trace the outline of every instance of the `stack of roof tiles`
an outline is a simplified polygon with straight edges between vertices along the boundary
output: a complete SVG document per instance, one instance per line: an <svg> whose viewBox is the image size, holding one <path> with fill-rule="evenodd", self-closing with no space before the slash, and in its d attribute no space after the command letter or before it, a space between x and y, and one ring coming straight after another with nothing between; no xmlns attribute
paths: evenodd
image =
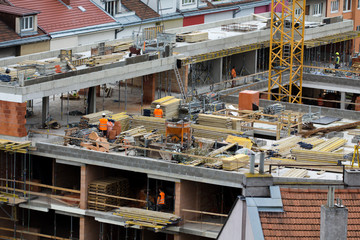
<svg viewBox="0 0 360 240"><path fill-rule="evenodd" d="M320 221L321 205L326 205L327 199L327 190L303 189L281 189L281 193L284 209L284 213L272 212L259 212L265 240L291 239L302 239L315 240L320 238ZM344 206L348 208L348 228L347 239L360 239L360 217L360 189L340 189L335 191L335 198L341 198Z"/></svg>

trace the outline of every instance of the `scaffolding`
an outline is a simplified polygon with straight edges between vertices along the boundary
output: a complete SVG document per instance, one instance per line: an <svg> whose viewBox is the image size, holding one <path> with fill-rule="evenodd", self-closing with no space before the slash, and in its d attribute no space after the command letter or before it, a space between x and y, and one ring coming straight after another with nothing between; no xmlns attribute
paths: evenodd
<svg viewBox="0 0 360 240"><path fill-rule="evenodd" d="M305 13L305 7L306 1L296 0L292 1L290 4L284 0L278 1L272 0L270 40L269 74L268 93L268 99L274 98L275 100L279 101L287 99L291 103L301 103L302 91L303 59L304 45ZM283 79L285 74L289 74L289 85L285 84ZM272 90L278 86L278 95L272 94ZM276 11L281 7L281 13ZM296 9L298 14L294 14Z"/></svg>

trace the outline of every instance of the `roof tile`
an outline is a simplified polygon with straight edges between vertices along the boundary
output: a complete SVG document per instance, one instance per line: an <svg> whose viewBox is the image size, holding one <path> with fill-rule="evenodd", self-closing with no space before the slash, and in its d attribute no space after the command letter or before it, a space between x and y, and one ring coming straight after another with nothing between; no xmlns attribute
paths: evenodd
<svg viewBox="0 0 360 240"><path fill-rule="evenodd" d="M33 9L41 12L38 16L38 25L44 29L48 33L77 29L85 27L94 26L113 22L117 22L102 10L88 0L71 0L71 9L70 9L59 1L53 0L9 0L12 4L18 7ZM81 6L87 10L83 13L77 6Z"/></svg>
<svg viewBox="0 0 360 240"><path fill-rule="evenodd" d="M124 6L129 10L135 12L137 16L143 20L146 19L155 18L160 16L158 13L141 1L139 0L122 0L121 3Z"/></svg>
<svg viewBox="0 0 360 240"><path fill-rule="evenodd" d="M327 194L327 190L305 189L293 189L281 188L281 193L284 209L284 213L266 212L261 212L259 213L262 225L264 236L266 240L291 239L319 239L320 235L320 219L321 205L326 204ZM360 189L342 189L340 190L336 190L335 197L342 199L343 203L348 209L348 239L359 239L360 235Z"/></svg>
<svg viewBox="0 0 360 240"><path fill-rule="evenodd" d="M5 13L11 14L12 15L19 16L34 15L39 13L39 11L37 11L25 8L11 6L3 4L0 4L0 12Z"/></svg>

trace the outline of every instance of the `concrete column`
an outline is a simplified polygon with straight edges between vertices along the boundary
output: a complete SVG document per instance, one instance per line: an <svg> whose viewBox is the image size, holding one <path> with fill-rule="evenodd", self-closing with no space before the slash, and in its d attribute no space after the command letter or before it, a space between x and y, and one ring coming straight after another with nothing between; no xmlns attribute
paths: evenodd
<svg viewBox="0 0 360 240"><path fill-rule="evenodd" d="M211 74L211 78L213 79L215 83L218 82L222 82L223 80L223 58L219 58L219 59L212 60L212 66L210 74Z"/></svg>
<svg viewBox="0 0 360 240"><path fill-rule="evenodd" d="M49 114L49 96L45 97L43 97L42 100L42 126L45 126L46 121L48 120Z"/></svg>
<svg viewBox="0 0 360 240"><path fill-rule="evenodd" d="M340 109L344 110L345 108L346 94L345 92L341 92L341 98Z"/></svg>
<svg viewBox="0 0 360 240"><path fill-rule="evenodd" d="M103 168L90 165L83 165L82 167L81 165L80 186L80 209L87 209L88 205L88 186L92 181L103 177L104 175L104 170Z"/></svg>
<svg viewBox="0 0 360 240"><path fill-rule="evenodd" d="M348 209L344 207L330 207L322 205L321 207L320 240L330 240L347 239L347 233L348 213Z"/></svg>
<svg viewBox="0 0 360 240"><path fill-rule="evenodd" d="M99 238L99 232L100 226L99 228L99 223L94 220L94 218L85 216L84 217L80 217L79 228L79 240L98 240Z"/></svg>
<svg viewBox="0 0 360 240"><path fill-rule="evenodd" d="M97 94L96 87L90 87L88 93L87 104L88 102L88 111L89 115L91 113L95 113L96 111L96 98Z"/></svg>
<svg viewBox="0 0 360 240"><path fill-rule="evenodd" d="M151 74L144 77L144 97L144 103L150 103L155 100L155 74Z"/></svg>

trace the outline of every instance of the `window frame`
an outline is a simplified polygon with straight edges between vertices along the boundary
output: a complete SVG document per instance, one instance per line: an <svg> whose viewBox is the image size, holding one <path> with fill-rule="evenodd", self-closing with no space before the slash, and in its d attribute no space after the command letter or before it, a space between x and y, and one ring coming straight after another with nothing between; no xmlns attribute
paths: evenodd
<svg viewBox="0 0 360 240"><path fill-rule="evenodd" d="M335 13L339 11L339 2L341 1L337 0L333 0L332 2L331 0L331 13ZM338 9L334 9L335 5L337 8Z"/></svg>
<svg viewBox="0 0 360 240"><path fill-rule="evenodd" d="M113 0L109 1L105 1L105 6L104 8L106 12L112 16L114 16L119 13L118 12L119 0Z"/></svg>
<svg viewBox="0 0 360 240"><path fill-rule="evenodd" d="M21 20L20 27L21 31L33 31L34 29L35 22L34 24L35 17L33 16L25 16L21 18Z"/></svg>
<svg viewBox="0 0 360 240"><path fill-rule="evenodd" d="M352 0L343 0L343 12L350 12L352 9L351 10Z"/></svg>
<svg viewBox="0 0 360 240"><path fill-rule="evenodd" d="M323 4L322 2L320 3L313 4L313 16L321 16L323 13ZM318 11L315 11L316 10Z"/></svg>

